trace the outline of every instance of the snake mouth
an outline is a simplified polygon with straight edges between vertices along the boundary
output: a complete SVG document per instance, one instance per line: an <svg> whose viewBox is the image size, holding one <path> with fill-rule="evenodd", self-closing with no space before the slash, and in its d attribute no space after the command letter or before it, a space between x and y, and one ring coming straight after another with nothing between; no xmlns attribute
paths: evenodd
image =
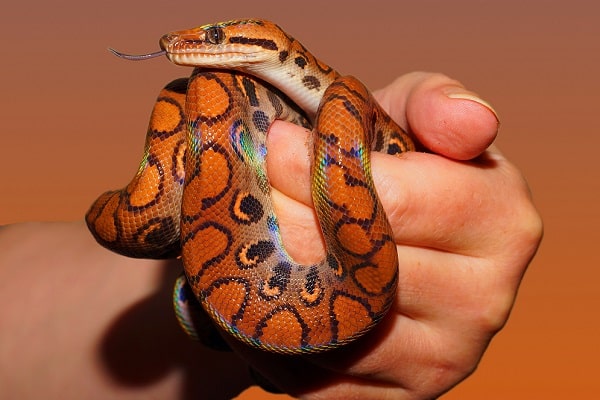
<svg viewBox="0 0 600 400"><path fill-rule="evenodd" d="M256 63L262 60L261 52L249 46L241 46L237 44L223 43L216 44L211 42L203 35L194 34L190 33L186 34L175 34L171 33L163 36L159 42L160 47L165 53L169 60L177 65L188 66L202 66L234 68Z"/></svg>

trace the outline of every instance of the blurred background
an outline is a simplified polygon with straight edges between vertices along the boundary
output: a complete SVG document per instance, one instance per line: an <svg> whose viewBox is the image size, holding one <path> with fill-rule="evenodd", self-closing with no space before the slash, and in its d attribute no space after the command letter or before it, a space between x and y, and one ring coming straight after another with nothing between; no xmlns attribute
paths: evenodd
<svg viewBox="0 0 600 400"><path fill-rule="evenodd" d="M0 66L0 224L37 220L80 220L92 201L104 190L123 186L137 170L150 110L159 89L170 80L191 72L160 59L141 63L128 63L111 56L106 50L108 45L133 54L156 50L158 38L167 31L240 17L259 17L274 20L324 60L342 72L358 76L373 89L384 86L402 73L417 70L445 72L491 102L499 113L502 123L497 145L526 175L545 222L545 239L524 280L510 321L492 342L477 371L442 399L536 399L591 398L600 390L597 377L600 354L600 254L598 250L600 213L599 115L600 99L600 7L592 1L517 1L437 0L348 2L304 0L300 2L246 1L209 2L157 0L84 2L73 0L39 1L5 3L0 16L1 61ZM252 389L239 398L268 398L258 390Z"/></svg>

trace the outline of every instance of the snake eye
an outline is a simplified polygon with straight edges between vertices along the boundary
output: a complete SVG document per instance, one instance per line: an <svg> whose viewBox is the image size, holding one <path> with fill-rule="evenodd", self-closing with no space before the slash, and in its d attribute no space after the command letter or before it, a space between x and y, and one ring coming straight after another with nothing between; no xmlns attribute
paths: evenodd
<svg viewBox="0 0 600 400"><path fill-rule="evenodd" d="M217 26L213 26L208 28L205 32L206 32L206 39L209 43L217 45L223 42L225 38L225 35L222 28Z"/></svg>

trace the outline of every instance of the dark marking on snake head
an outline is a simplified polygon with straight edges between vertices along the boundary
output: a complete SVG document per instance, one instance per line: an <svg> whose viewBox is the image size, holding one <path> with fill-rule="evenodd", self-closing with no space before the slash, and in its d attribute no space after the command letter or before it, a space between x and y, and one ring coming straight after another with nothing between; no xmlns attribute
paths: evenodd
<svg viewBox="0 0 600 400"><path fill-rule="evenodd" d="M301 56L299 56L295 58L294 61L297 66L303 69L304 69L307 64L307 60L303 57Z"/></svg>
<svg viewBox="0 0 600 400"><path fill-rule="evenodd" d="M314 89L319 90L321 86L321 84L318 78L314 76L310 75L306 75L308 76L303 77L302 82L305 87L311 90Z"/></svg>
<svg viewBox="0 0 600 400"><path fill-rule="evenodd" d="M285 62L285 61L288 57L289 56L289 52L285 50L284 50L279 53L279 60L281 63Z"/></svg>
<svg viewBox="0 0 600 400"><path fill-rule="evenodd" d="M237 35L233 37L229 38L229 42L233 44L237 44L254 45L268 50L272 50L277 51L278 49L277 45L273 40L260 38L250 38L242 36L238 37Z"/></svg>

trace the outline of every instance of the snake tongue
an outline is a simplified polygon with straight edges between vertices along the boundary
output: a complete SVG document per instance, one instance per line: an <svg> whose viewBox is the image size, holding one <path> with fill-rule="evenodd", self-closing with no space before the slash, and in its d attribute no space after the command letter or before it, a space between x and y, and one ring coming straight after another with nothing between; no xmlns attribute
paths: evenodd
<svg viewBox="0 0 600 400"><path fill-rule="evenodd" d="M133 55L120 52L112 48L108 48L109 51L115 55L121 58L132 61L141 61L162 56L168 53L163 49L159 51L140 55Z"/></svg>

